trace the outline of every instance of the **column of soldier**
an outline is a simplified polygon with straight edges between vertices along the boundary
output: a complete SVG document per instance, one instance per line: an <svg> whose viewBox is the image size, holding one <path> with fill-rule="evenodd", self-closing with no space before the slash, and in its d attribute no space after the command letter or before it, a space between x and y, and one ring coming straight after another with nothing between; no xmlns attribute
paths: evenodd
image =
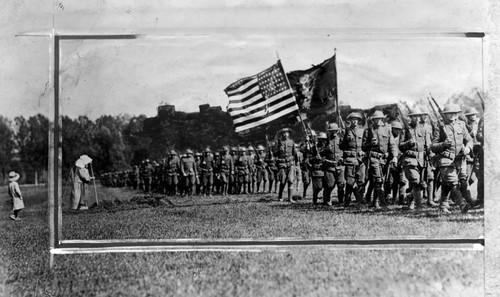
<svg viewBox="0 0 500 297"><path fill-rule="evenodd" d="M346 129L340 129L336 123L329 124L326 132L312 132L299 146L290 137L290 128L284 128L279 131L275 141L266 147L259 145L255 150L252 146L224 147L219 151L213 152L207 147L203 153L194 153L188 148L180 158L175 150L170 151L168 158L159 162L146 160L132 170L106 174L101 177L104 186L129 186L134 189L143 188L145 192L155 191L169 195L194 195L231 194L278 193L279 200L296 203L296 198L306 198L306 192L312 183L312 203L316 205L321 198L323 205L333 205L332 192L337 186L337 205L385 209L392 204L406 205L408 209L420 211L426 207L438 207L443 214L450 213L450 203L455 204L463 214L473 207L481 207L484 201L483 180L483 122L475 108L465 110L466 123L458 117L462 111L459 105L449 104L443 110L443 122L439 126L429 121L427 113L416 109L410 111L408 124L397 121L386 123L384 114L377 109L370 117L371 124L368 129L360 124L364 117L356 111L348 115ZM474 200L468 187L475 177L477 181L478 196ZM300 180L303 185L302 196L294 195ZM287 198L282 197L287 187ZM436 197L440 186L440 196Z"/></svg>

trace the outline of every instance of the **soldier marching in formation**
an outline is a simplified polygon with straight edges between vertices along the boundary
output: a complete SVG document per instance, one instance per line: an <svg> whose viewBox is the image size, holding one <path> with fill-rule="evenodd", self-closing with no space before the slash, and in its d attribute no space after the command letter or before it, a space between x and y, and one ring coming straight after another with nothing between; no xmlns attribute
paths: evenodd
<svg viewBox="0 0 500 297"><path fill-rule="evenodd" d="M361 112L352 112L347 117L347 125L343 130L337 123L327 124L325 132L308 131L306 140L296 144L290 136L291 128L282 128L272 142L266 139L266 145L229 147L225 144L218 152L206 147L202 153L188 149L181 155L175 150L169 150L167 158L151 162L148 158L130 170L101 174L101 184L108 187L125 187L150 193L187 196L197 195L208 196L215 194L224 195L277 193L279 201L295 203L297 198L306 199L307 190L312 183L312 203L316 205L321 198L324 205L334 205L350 208L353 195L356 207L370 207L374 209L384 209L393 204L405 205L409 210L421 211L426 207L437 207L436 192L440 186L439 209L442 213L450 213L450 200L464 213L484 203L484 188L483 120L475 108L467 108L464 113L466 121L460 120L461 107L454 104L447 104L441 113L442 121L439 125L429 120L427 112L416 108L409 111L409 122L402 118L388 122L387 117L381 110L375 110L368 118L370 123L364 123L366 116ZM469 186L477 180L477 199L473 199ZM302 196L297 195L302 183Z"/></svg>

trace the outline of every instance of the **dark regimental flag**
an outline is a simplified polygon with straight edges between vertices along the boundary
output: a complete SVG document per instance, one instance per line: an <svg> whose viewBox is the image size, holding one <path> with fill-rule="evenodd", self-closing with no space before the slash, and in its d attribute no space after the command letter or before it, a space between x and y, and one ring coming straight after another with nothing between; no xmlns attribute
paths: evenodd
<svg viewBox="0 0 500 297"><path fill-rule="evenodd" d="M322 114L328 114L337 112L338 104L337 76L336 63L336 55L306 70L299 70L293 71L287 74L291 86L295 93L301 113L305 113L310 118Z"/></svg>
<svg viewBox="0 0 500 297"><path fill-rule="evenodd" d="M241 79L231 84L224 90L229 98L229 102L227 110L233 120L236 133L244 133L259 126L264 125L298 110L294 95L289 85L280 61L279 61L267 69L255 75Z"/></svg>

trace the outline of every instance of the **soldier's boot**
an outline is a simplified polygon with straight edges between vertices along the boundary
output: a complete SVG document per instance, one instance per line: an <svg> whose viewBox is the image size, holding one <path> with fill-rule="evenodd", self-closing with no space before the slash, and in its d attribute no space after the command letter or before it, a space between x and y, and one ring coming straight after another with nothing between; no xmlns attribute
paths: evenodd
<svg viewBox="0 0 500 297"><path fill-rule="evenodd" d="M412 190L413 203L414 207L412 208L410 205L410 209L416 209L418 211L420 211L422 208L422 194L419 187L414 186Z"/></svg>
<svg viewBox="0 0 500 297"><path fill-rule="evenodd" d="M386 209L388 204L386 199L385 192L383 188L384 187L378 187L376 188L375 189L375 195L373 195L379 199L377 199L379 202L379 207L383 209Z"/></svg>
<svg viewBox="0 0 500 297"><path fill-rule="evenodd" d="M456 197L456 201L455 203L459 206L461 213L466 214L471 207L462 194L461 190L458 186L454 186L451 190L451 195L455 195L453 196Z"/></svg>
<svg viewBox="0 0 500 297"><path fill-rule="evenodd" d="M350 204L351 198L351 194L353 193L353 189L352 185L347 185L345 186L344 199L344 204L347 200ZM361 204L357 197L355 197L356 201L356 202L359 206Z"/></svg>
<svg viewBox="0 0 500 297"><path fill-rule="evenodd" d="M294 186L293 184L289 184L288 187L288 201L292 203L293 203L297 202L293 199L294 191Z"/></svg>
<svg viewBox="0 0 500 297"><path fill-rule="evenodd" d="M365 191L365 186L362 184L357 184L354 189L353 189L356 200L356 202L357 200L359 205L366 204L370 205L371 201L365 199L364 193Z"/></svg>
<svg viewBox="0 0 500 297"><path fill-rule="evenodd" d="M344 185L342 184L338 185L337 186L337 194L338 202L340 205L345 204L344 189Z"/></svg>
<svg viewBox="0 0 500 297"><path fill-rule="evenodd" d="M373 208L378 209L376 210L381 209L381 205L383 197L383 191L377 190L378 189L374 189L375 193L375 195L373 195L373 200L372 198L370 206Z"/></svg>
<svg viewBox="0 0 500 297"><path fill-rule="evenodd" d="M426 204L431 207L436 207L438 204L434 202L434 184L432 180L431 180L427 182L427 187L428 188L424 189L426 193Z"/></svg>
<svg viewBox="0 0 500 297"><path fill-rule="evenodd" d="M279 193L278 198L279 196L279 201L283 202L284 201L283 198L283 194L285 186L285 184L284 183L280 183L279 188Z"/></svg>
<svg viewBox="0 0 500 297"><path fill-rule="evenodd" d="M333 189L329 188L324 188L323 195L323 205L331 205L331 193Z"/></svg>
<svg viewBox="0 0 500 297"><path fill-rule="evenodd" d="M320 191L321 190L315 189L313 187L313 200L312 198L313 205L317 205L318 195Z"/></svg>
<svg viewBox="0 0 500 297"><path fill-rule="evenodd" d="M256 184L256 189L255 193L259 194L260 192L260 184L262 183L258 182Z"/></svg>
<svg viewBox="0 0 500 297"><path fill-rule="evenodd" d="M443 184L441 186L441 193L439 206L440 212L444 214L448 214L452 212L449 211L449 196L451 192L452 188L449 185Z"/></svg>
<svg viewBox="0 0 500 297"><path fill-rule="evenodd" d="M461 181L460 186L460 191L465 201L470 207L471 208L477 205L478 204L478 200L473 200L472 197L470 190L469 191L467 181L463 180L465 181Z"/></svg>
<svg viewBox="0 0 500 297"><path fill-rule="evenodd" d="M304 184L303 189L303 193L302 198L305 199L306 199L306 195L309 184Z"/></svg>

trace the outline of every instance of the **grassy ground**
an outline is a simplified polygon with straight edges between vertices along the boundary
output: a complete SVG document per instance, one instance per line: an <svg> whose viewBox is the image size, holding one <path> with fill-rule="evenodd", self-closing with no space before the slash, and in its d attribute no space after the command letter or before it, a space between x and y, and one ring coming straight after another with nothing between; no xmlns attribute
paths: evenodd
<svg viewBox="0 0 500 297"><path fill-rule="evenodd" d="M3 233L0 245L0 296L139 296L180 296L316 296L320 295L343 296L484 296L484 264L482 251L441 250L338 250L296 248L285 252L202 252L104 254L86 255L57 255L54 270L48 271L48 236L46 204L46 193L38 188L22 187L27 209L21 215L24 220L15 222L8 219L9 207L5 190L1 191L0 198L3 204L0 214L0 227ZM333 208L311 207L309 199L294 206L277 202L275 197L260 195L243 197L175 198L157 207L133 204L126 201L138 193L127 193L117 189L100 189L101 200L106 197L110 200L123 199L121 204L112 208L103 207L84 213L71 213L65 210L63 216L65 237L69 239L128 238L186 238L190 237L217 238L238 238L338 236L345 237L368 236L372 237L416 235L427 236L462 236L476 237L482 233L482 212L477 211L464 217L457 215L442 217L432 215L413 215L395 209L378 213Z"/></svg>
<svg viewBox="0 0 500 297"><path fill-rule="evenodd" d="M296 204L278 202L276 194L202 197L169 197L161 200L157 208L147 204L127 203L133 197L142 197L143 193L114 188L99 188L99 200L120 202L114 205L106 204L86 212L63 211L63 234L65 238L78 239L172 238L261 238L284 237L340 237L344 238L389 237L405 237L409 236L477 238L484 234L483 221L483 210L473 210L464 216L456 209L452 215L439 216L437 208L430 208L420 214L403 210L401 206L392 206L386 211L374 211L368 208L361 209L337 207L313 206L310 199L301 200Z"/></svg>

